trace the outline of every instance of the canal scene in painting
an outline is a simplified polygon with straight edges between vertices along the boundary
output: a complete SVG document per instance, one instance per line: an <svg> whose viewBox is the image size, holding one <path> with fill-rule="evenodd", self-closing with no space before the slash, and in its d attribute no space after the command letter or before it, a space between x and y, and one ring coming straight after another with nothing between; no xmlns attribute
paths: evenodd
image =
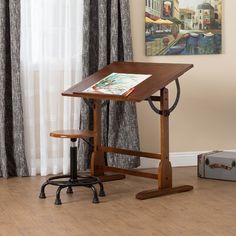
<svg viewBox="0 0 236 236"><path fill-rule="evenodd" d="M214 54L220 54L222 51L222 0L146 0L145 21L145 47L147 56L164 55L191 55Z"/></svg>

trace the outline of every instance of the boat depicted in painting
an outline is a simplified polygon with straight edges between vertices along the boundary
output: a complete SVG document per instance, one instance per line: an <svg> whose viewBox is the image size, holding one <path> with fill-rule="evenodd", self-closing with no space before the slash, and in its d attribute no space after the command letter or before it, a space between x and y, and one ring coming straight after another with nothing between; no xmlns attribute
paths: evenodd
<svg viewBox="0 0 236 236"><path fill-rule="evenodd" d="M178 55L182 53L186 47L186 40L187 39L183 38L181 39L180 39L176 45L171 46L166 54L167 55Z"/></svg>

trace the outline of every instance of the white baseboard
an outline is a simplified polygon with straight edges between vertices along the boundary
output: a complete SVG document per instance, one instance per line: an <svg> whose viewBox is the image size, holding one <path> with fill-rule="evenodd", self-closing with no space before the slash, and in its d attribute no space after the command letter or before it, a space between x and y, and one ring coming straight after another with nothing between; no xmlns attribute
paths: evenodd
<svg viewBox="0 0 236 236"><path fill-rule="evenodd" d="M203 153L210 152L208 151L196 151L192 152L176 152L170 153L170 160L173 167L177 167L192 166L197 166L197 155ZM158 167L159 161L160 160L157 160L145 158L142 157L141 160L141 164L139 168L154 168ZM236 152L236 150L227 150L225 151Z"/></svg>
<svg viewBox="0 0 236 236"><path fill-rule="evenodd" d="M197 155L204 152L176 152L174 153L170 153L170 160L173 167L190 166L197 166Z"/></svg>
<svg viewBox="0 0 236 236"><path fill-rule="evenodd" d="M170 153L170 160L173 167L190 166L196 166L197 164L197 155L203 152L173 152L175 153ZM140 168L154 168L158 167L159 161L159 160L150 159L146 158L141 158L141 164Z"/></svg>
<svg viewBox="0 0 236 236"><path fill-rule="evenodd" d="M35 176L37 174L41 173L41 176L45 176L50 173L55 174L61 173L64 168L63 174L64 173L68 173L69 171L69 161L66 166L66 167L63 168L63 159L61 158L59 159L51 159L47 160L47 166L51 168L46 169L42 168L41 170L40 167L40 161L38 158L36 161L36 167L30 166L31 176ZM197 166L197 155L201 153L205 153L210 151L196 151L192 152L176 152L170 153L170 160L173 168L174 167L196 166ZM157 168L159 164L159 160L157 160L146 158L141 157L141 164L139 168ZM225 151L236 152L236 150L227 150ZM53 165L53 163L57 163L57 166Z"/></svg>

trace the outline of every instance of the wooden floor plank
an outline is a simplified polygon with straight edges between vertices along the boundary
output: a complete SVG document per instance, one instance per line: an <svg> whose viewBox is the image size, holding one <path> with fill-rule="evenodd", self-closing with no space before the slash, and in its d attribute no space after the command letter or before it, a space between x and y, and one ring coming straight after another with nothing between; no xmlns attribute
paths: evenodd
<svg viewBox="0 0 236 236"><path fill-rule="evenodd" d="M103 183L107 194L106 198L100 198L100 204L92 204L92 193L89 189L77 187L72 195L66 195L64 190L61 197L63 204L60 206L54 206L55 187L51 186L46 189L47 199L38 199L39 189L45 178L41 177L20 178L4 179L0 178L0 236L17 235L23 236L34 235L55 235L102 236L106 235L155 236L199 236L232 236L236 236L236 183L212 180L200 179L196 177L196 168L174 168L173 173L174 186L189 184L195 186L193 191L140 201L134 198L136 193L157 187L156 186L156 180L140 178L128 176L123 180Z"/></svg>

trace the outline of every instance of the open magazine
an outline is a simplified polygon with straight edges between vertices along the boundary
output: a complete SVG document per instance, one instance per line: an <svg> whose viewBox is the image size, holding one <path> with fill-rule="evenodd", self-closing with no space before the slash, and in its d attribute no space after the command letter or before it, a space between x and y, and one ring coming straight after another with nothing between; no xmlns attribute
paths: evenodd
<svg viewBox="0 0 236 236"><path fill-rule="evenodd" d="M98 82L91 86L82 92L92 93L103 94L122 95L127 96L131 93L133 92L135 86L142 82L148 78L152 76L151 75L143 74L137 74L117 73L112 73Z"/></svg>

